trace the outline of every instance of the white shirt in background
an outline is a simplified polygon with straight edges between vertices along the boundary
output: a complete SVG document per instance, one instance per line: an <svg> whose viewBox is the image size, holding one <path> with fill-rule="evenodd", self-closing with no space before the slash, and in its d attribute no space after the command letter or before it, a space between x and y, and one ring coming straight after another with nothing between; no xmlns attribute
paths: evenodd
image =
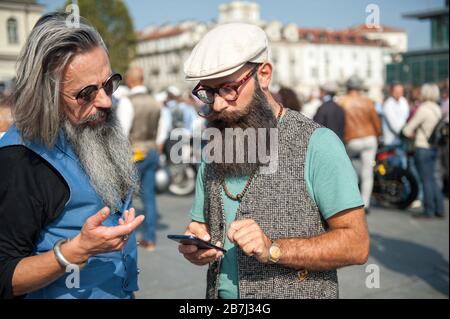
<svg viewBox="0 0 450 319"><path fill-rule="evenodd" d="M312 99L312 100L302 106L301 113L305 116L311 119L313 119L315 115L317 112L318 108L322 105L322 101L319 99Z"/></svg>
<svg viewBox="0 0 450 319"><path fill-rule="evenodd" d="M388 123L383 123L383 140L385 145L391 145L400 144L400 139L398 136L404 126L405 126L410 113L409 105L406 99L402 97L398 100L390 96L386 101L383 107L383 112L385 119Z"/></svg>

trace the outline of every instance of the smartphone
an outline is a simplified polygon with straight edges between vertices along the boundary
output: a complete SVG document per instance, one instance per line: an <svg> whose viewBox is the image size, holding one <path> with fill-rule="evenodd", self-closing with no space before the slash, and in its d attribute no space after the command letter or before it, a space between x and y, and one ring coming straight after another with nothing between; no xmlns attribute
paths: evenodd
<svg viewBox="0 0 450 319"><path fill-rule="evenodd" d="M223 252L224 253L226 253L226 250L220 247L214 245L208 242L191 235L168 235L167 237L182 244L189 245L194 245L198 247L200 249L216 249Z"/></svg>

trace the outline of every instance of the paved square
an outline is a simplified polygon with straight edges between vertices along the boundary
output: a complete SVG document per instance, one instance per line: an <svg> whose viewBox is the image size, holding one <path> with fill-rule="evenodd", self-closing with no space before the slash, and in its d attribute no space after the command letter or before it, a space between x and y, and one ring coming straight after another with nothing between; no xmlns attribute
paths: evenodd
<svg viewBox="0 0 450 319"><path fill-rule="evenodd" d="M446 200L446 220L416 220L410 217L411 212L373 208L368 218L369 229L371 236L371 246L370 259L366 265L347 267L339 270L340 298L449 298L449 235L448 200ZM165 238L169 234L182 234L189 221L189 213L192 203L193 197L178 197L167 195L158 195L158 205L161 216L159 223L157 248L153 253L139 249L140 281L140 291L136 294L137 298L178 298L182 299L201 298L205 296L206 267L195 266L186 261L178 252L177 243ZM371 266L366 273L366 266L375 264L379 269L379 288L366 288L366 281L374 282L370 280L374 274ZM140 207L137 200L135 206Z"/></svg>

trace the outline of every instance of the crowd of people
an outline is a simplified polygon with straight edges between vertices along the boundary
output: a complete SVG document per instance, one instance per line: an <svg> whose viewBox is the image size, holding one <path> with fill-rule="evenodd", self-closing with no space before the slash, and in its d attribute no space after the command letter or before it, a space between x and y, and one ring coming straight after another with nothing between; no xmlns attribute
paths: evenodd
<svg viewBox="0 0 450 319"><path fill-rule="evenodd" d="M405 85L398 83L386 87L384 101L374 101L364 96L363 80L352 76L345 84L346 94L336 96L340 89L335 82L327 82L321 87L320 103L317 99L317 93L313 92L307 103L295 109L320 124L333 130L344 142L348 153L351 158L357 158L362 165L355 165L360 179L361 190L365 203L366 212L370 211L371 197L373 182L373 172L377 150L381 147L396 147L403 155L405 160L411 160L412 169L419 183L420 194L418 200L414 201L413 208L422 207L424 213L414 214L416 218L442 217L444 211L442 195L448 196L448 146L448 125L449 119L448 100L448 80L439 84L425 84L420 87L416 86ZM444 141L437 145L429 141L433 134L441 134L433 131L438 130L438 123L440 128L444 126ZM280 89L279 93L280 101L288 105L293 98L297 101L293 105L301 105L294 91L288 88L282 90L294 93L284 100Z"/></svg>

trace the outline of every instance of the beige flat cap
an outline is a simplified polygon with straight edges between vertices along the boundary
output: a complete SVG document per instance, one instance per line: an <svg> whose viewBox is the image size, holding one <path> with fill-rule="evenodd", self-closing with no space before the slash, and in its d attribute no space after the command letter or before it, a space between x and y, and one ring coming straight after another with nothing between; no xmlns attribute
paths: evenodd
<svg viewBox="0 0 450 319"><path fill-rule="evenodd" d="M237 71L248 62L261 63L267 62L269 58L269 53L268 39L264 31L259 27L254 25L241 23L229 23L220 25L209 31L195 47L184 65L185 79L194 81L224 77Z"/></svg>

